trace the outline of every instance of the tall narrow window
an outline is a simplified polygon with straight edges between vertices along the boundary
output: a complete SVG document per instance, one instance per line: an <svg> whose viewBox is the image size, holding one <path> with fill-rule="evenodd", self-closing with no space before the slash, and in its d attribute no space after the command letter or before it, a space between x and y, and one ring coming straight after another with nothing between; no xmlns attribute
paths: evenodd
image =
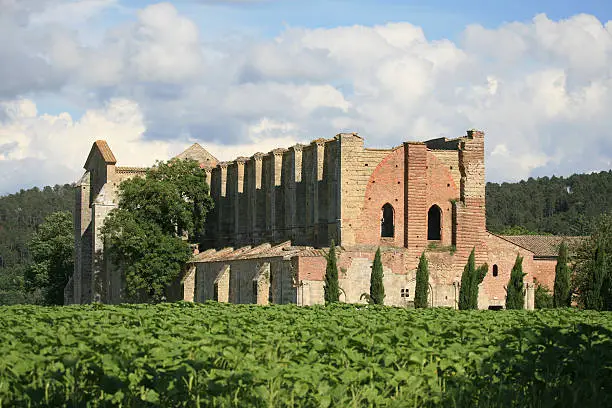
<svg viewBox="0 0 612 408"><path fill-rule="evenodd" d="M493 265L492 274L493 277L497 277L498 275L498 265L494 264L496 265Z"/></svg>
<svg viewBox="0 0 612 408"><path fill-rule="evenodd" d="M381 232L381 237L394 237L394 210L391 204L387 203L382 207Z"/></svg>
<svg viewBox="0 0 612 408"><path fill-rule="evenodd" d="M441 240L441 220L442 212L439 206L433 205L428 212L428 240Z"/></svg>

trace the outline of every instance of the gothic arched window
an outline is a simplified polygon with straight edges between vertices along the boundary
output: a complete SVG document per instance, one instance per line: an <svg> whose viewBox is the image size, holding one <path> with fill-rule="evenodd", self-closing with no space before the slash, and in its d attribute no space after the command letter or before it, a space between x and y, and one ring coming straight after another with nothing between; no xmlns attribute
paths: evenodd
<svg viewBox="0 0 612 408"><path fill-rule="evenodd" d="M441 240L441 224L442 212L439 206L433 205L428 212L428 231L427 235L429 240Z"/></svg>
<svg viewBox="0 0 612 408"><path fill-rule="evenodd" d="M381 237L394 237L394 210L391 204L387 203L382 207L381 232Z"/></svg>

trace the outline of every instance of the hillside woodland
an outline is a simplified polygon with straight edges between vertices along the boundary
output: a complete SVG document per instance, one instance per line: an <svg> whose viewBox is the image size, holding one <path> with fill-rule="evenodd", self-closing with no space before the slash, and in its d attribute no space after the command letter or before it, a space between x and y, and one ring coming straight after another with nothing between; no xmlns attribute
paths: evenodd
<svg viewBox="0 0 612 408"><path fill-rule="evenodd" d="M532 178L516 183L487 183L486 188L487 210L487 228L492 232L504 234L525 234L529 233L563 235L587 235L594 219L602 213L612 213L612 170L589 174L578 174L567 177L552 177ZM68 211L72 213L74 208L74 193L73 186L66 184L41 189L33 188L9 195L0 197L0 304L33 303L40 301L35 295L26 293L24 283L25 267L33 262L27 246L33 233L49 214L59 211Z"/></svg>
<svg viewBox="0 0 612 408"><path fill-rule="evenodd" d="M0 197L0 304L27 303L38 302L37 295L26 294L24 287L24 275L26 267L32 260L28 244L37 228L49 214L59 211L68 211L73 214L74 202L74 187L70 184L50 186L41 189L35 188L21 191L17 193Z"/></svg>
<svg viewBox="0 0 612 408"><path fill-rule="evenodd" d="M547 233L555 235L588 235L592 220L603 213L612 211L612 170L589 174L578 174L567 177L551 177L533 178L515 183L486 183L487 228L494 233L503 233L514 227L522 227L522 232Z"/></svg>

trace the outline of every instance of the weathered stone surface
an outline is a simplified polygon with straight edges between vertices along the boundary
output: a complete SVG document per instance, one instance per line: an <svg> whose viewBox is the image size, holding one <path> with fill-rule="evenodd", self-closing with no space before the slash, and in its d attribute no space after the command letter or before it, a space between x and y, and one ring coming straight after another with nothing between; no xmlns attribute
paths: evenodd
<svg viewBox="0 0 612 408"><path fill-rule="evenodd" d="M194 265L182 279L182 295L185 300L205 301L210 300L239 303L295 303L304 305L322 303L327 248L333 239L338 246L338 260L343 301L362 302L361 294L368 293L372 259L377 248L382 247L386 304L409 305L413 302L416 270L419 256L425 251L430 263L430 304L456 308L461 273L471 251L475 249L478 264L496 265L498 273L494 278L489 272L481 286L479 304L481 308L504 305L505 287L516 255L524 256L528 307L533 308L533 278L550 283L552 259L535 259L532 251L487 232L485 228L485 195L484 132L469 130L465 136L454 139L439 138L423 142L407 142L390 149L365 148L363 138L354 133L341 133L330 139L317 139L308 144L291 146L219 163L199 146L189 148L217 165L204 167L215 207L208 217L206 247L194 259ZM95 143L88 157L85 174L77 187L75 225L75 272L66 291L67 302L121 302L122 282L119 270L105 262L99 230L108 212L117 205L117 187L122 180L142 174L145 169L118 167L107 143Z"/></svg>

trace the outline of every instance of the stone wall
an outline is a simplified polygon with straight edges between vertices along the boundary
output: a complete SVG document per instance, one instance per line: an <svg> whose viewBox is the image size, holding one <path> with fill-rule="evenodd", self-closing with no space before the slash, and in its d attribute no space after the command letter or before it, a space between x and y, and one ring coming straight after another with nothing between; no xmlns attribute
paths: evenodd
<svg viewBox="0 0 612 408"><path fill-rule="evenodd" d="M280 304L297 302L296 290L293 284L291 261L272 258L258 258L252 259L212 262L196 262L195 279L195 292L194 301L201 302L212 300L234 303L251 304L266 304L270 302Z"/></svg>
<svg viewBox="0 0 612 408"><path fill-rule="evenodd" d="M265 242L277 243L289 240L299 245L328 245L331 239L337 239L340 198L338 191L339 158L338 138L328 140L318 139L307 145L296 145L286 149L275 149L267 154L257 153L249 158L241 157L231 162L221 163L211 171L211 194L217 206L209 218L208 231L215 247L255 245Z"/></svg>

